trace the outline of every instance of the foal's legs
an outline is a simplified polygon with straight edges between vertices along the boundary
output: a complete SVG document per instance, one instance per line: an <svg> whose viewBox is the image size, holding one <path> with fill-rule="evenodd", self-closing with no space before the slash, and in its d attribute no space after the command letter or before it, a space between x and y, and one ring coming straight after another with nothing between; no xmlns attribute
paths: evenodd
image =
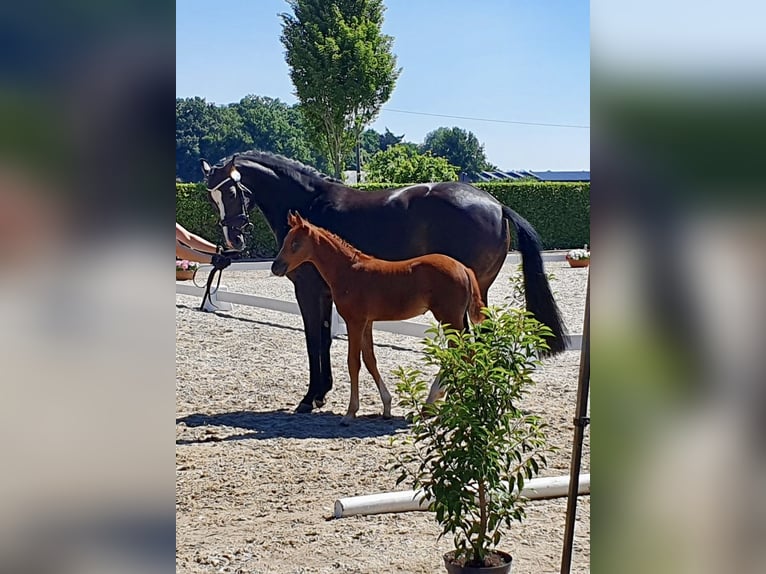
<svg viewBox="0 0 766 574"><path fill-rule="evenodd" d="M377 368L377 364L373 346L372 331L372 326L373 322L369 321L364 329L362 344L362 356L366 367L372 376L378 388L383 404L383 418L391 418L391 404L392 398Z"/></svg>
<svg viewBox="0 0 766 574"><path fill-rule="evenodd" d="M359 408L359 399L358 382L361 365L360 355L362 346L363 333L366 321L347 321L348 345L348 354L347 358L348 368L351 386L351 393L350 400L347 412L341 421L342 425L347 426L354 419Z"/></svg>

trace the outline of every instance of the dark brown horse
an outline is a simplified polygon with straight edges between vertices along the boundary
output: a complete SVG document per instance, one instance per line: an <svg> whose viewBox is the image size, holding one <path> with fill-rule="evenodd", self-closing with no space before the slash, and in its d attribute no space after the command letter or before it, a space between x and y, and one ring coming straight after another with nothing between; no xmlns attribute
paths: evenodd
<svg viewBox="0 0 766 574"><path fill-rule="evenodd" d="M351 385L350 403L341 424L349 424L359 409L358 377L361 365L360 353L378 388L384 407L383 416L388 419L391 414L391 397L378 370L374 350L372 331L373 322L381 320L404 320L420 315L430 310L439 322L457 329L466 329L469 321L476 323L483 321L482 309L485 305L481 298L479 285L473 271L456 260L442 254L431 254L395 262L375 258L361 252L337 236L304 220L298 215L290 214L288 218L290 229L271 268L275 275L284 276L305 262L312 263L329 286L338 311L347 324L348 340L348 367Z"/></svg>
<svg viewBox="0 0 766 574"><path fill-rule="evenodd" d="M315 224L331 231L366 253L386 260L401 260L431 253L442 253L459 261L474 271L480 287L482 300L487 301L487 292L504 263L511 241L510 224L515 230L521 254L527 309L554 334L548 342L552 355L564 351L567 343L565 328L544 273L539 239L534 229L525 219L487 193L465 183L451 182L413 185L399 189L363 192L324 177L315 170L292 160L262 152L247 152L225 160L215 168L202 160L209 198L219 217L228 246L240 250L244 248L243 232L249 223L249 212L257 206L262 211L280 246L289 230L287 219L289 210L296 210ZM309 359L310 375L308 391L297 408L298 412L310 412L314 406L321 406L332 385L330 361L332 296L329 287L313 265L307 262L286 275L294 283L296 296L302 315Z"/></svg>

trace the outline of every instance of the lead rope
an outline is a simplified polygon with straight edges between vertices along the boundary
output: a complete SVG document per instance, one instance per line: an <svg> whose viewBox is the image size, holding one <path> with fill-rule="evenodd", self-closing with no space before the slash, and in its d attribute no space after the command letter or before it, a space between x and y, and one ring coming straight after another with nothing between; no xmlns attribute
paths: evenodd
<svg viewBox="0 0 766 574"><path fill-rule="evenodd" d="M211 306L218 308L213 302L211 296L211 287L215 277L216 272L218 272L218 280L215 288L217 293L222 277L223 269L217 269L213 266L208 276L205 290L199 310L204 311L205 302L210 301ZM264 259L252 258L243 258L235 257L236 261L241 262L252 262L261 261ZM223 248L218 245L217 253L223 253ZM195 275L196 277L196 270Z"/></svg>
<svg viewBox="0 0 766 574"><path fill-rule="evenodd" d="M218 281L216 285L216 292L220 284L223 270L213 267L208 276L206 287L199 310L204 312L206 299L212 306L218 308L212 301L211 294L211 288L216 272L218 273Z"/></svg>

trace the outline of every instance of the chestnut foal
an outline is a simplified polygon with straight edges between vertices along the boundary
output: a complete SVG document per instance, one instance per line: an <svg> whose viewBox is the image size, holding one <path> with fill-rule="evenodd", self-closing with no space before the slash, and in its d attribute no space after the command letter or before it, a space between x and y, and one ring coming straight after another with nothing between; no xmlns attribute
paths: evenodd
<svg viewBox="0 0 766 574"><path fill-rule="evenodd" d="M480 289L474 272L453 258L439 254L431 254L401 261L389 261L374 258L361 252L331 232L313 225L292 212L288 217L289 231L271 268L274 275L283 276L305 262L312 263L329 286L338 311L347 324L348 338L348 366L351 385L350 404L341 424L348 425L359 409L358 378L361 365L360 353L378 388L384 406L383 417L391 417L391 397L378 370L373 348L372 321L409 319L430 310L438 321L457 329L467 328L469 318L475 324L484 319L481 310L485 305L481 298Z"/></svg>

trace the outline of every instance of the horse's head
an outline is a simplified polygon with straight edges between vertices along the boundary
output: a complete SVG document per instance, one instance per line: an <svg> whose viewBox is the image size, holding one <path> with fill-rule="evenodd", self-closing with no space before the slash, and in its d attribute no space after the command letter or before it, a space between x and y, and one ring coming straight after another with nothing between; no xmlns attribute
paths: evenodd
<svg viewBox="0 0 766 574"><path fill-rule="evenodd" d="M207 160L201 159L201 167L205 176L208 198L219 214L219 224L222 228L226 244L228 248L240 251L245 247L244 233L252 226L248 215L251 208L252 194L241 182L241 175L235 165L236 155L229 162L222 166L211 167Z"/></svg>
<svg viewBox="0 0 766 574"><path fill-rule="evenodd" d="M313 243L310 237L313 231L309 223L298 215L291 212L288 216L288 223L290 230L284 240L282 246L271 267L272 273L278 276L283 276L297 267L304 262L311 256Z"/></svg>

